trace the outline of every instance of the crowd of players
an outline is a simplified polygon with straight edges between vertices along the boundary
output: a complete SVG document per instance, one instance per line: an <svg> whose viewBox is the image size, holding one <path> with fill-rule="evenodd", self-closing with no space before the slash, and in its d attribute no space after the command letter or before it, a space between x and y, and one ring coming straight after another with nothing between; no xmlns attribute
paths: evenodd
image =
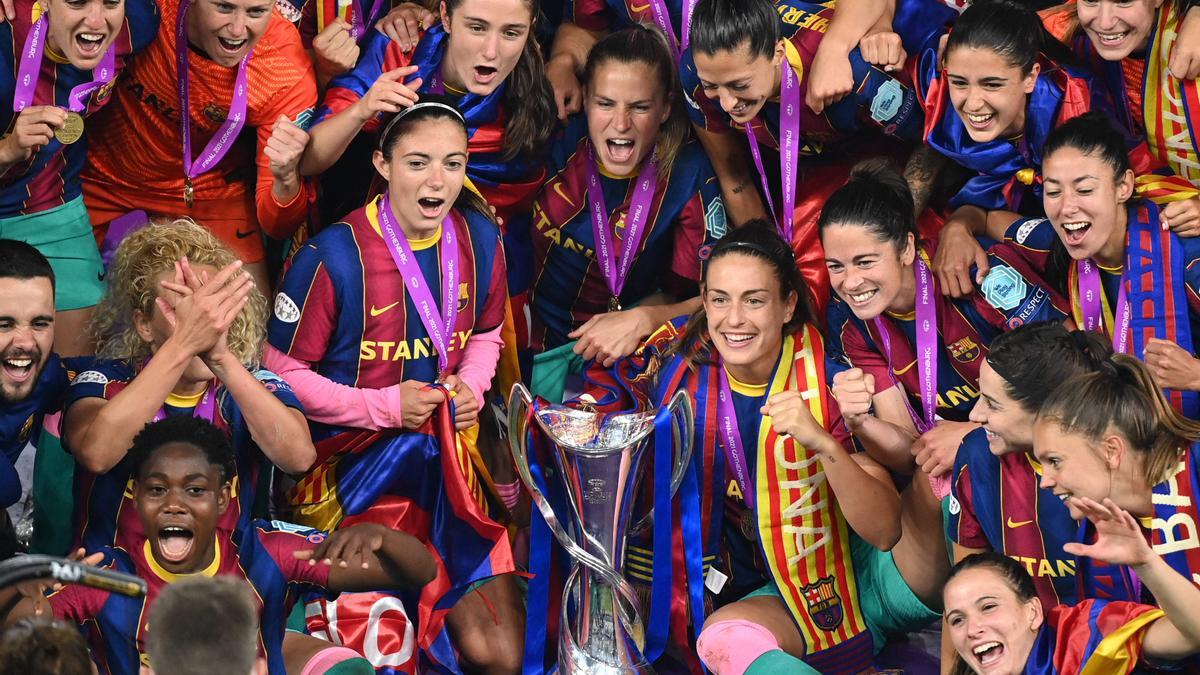
<svg viewBox="0 0 1200 675"><path fill-rule="evenodd" d="M1200 364L1192 338L1200 324L1200 1L1078 0L1062 5L1011 0L446 0L421 3L363 0L0 0L0 88L13 102L0 110L0 400L0 558L42 551L141 576L150 590L137 600L78 585L0 589L0 667L17 672L87 653L99 673L545 672L555 663L567 566L509 454L507 393L522 381L541 399L606 412L660 408L684 390L695 408L695 446L672 494L671 447L651 442L628 542L617 565L640 595L645 660L664 672L769 673L969 672L984 673L1200 672ZM534 479L562 506L547 440L533 437Z"/></svg>

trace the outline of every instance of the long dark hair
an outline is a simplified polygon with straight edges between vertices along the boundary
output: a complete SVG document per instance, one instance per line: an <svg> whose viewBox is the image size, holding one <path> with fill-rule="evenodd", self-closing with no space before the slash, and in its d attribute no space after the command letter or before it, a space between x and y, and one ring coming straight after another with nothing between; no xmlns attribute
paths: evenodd
<svg viewBox="0 0 1200 675"><path fill-rule="evenodd" d="M690 135L690 125L681 98L676 92L681 90L676 64L665 37L656 27L639 23L619 30L605 37L590 50L580 82L586 87L590 85L597 70L604 65L611 62L624 64L644 64L656 73L659 90L669 99L670 115L660 129L656 143L659 164L658 173L661 178L669 175L675 161Z"/></svg>
<svg viewBox="0 0 1200 675"><path fill-rule="evenodd" d="M779 16L771 0L699 0L693 13L690 37L692 49L712 56L719 51L737 51L743 44L748 46L751 57L772 57L782 34Z"/></svg>
<svg viewBox="0 0 1200 675"><path fill-rule="evenodd" d="M394 150L400 139L414 132L419 125L424 122L438 120L450 121L461 127L465 138L468 132L463 116L458 112L451 99L443 95L427 94L422 96L419 104L401 110L386 121L380 136L378 150L386 161L390 162ZM460 211L473 210L478 212L494 222L495 218L485 200L479 195L464 185L455 201L454 208Z"/></svg>
<svg viewBox="0 0 1200 675"><path fill-rule="evenodd" d="M1011 0L977 0L970 5L955 22L948 36L943 59L947 59L954 50L962 47L986 49L1000 56L1008 65L1018 68L1023 76L1028 75L1042 53L1057 64L1077 64L1077 59L1067 47L1049 34L1036 12L1027 5Z"/></svg>
<svg viewBox="0 0 1200 675"><path fill-rule="evenodd" d="M1116 354L1102 364L1097 371L1076 376L1059 385L1041 407L1037 420L1055 423L1065 433L1080 434L1091 442L1099 442L1110 429L1114 428L1127 439L1133 455L1140 457L1148 488L1166 480L1174 471L1183 452L1200 438L1200 422L1186 418L1172 408L1146 366L1136 358L1123 354Z"/></svg>
<svg viewBox="0 0 1200 675"><path fill-rule="evenodd" d="M1112 168L1115 180L1119 180L1130 168L1123 137L1106 116L1098 112L1088 112L1059 125L1048 135L1043 148L1043 166L1050 156L1062 149L1072 148L1086 155L1096 156ZM1073 262L1060 238L1056 236L1052 243L1043 277L1052 288L1069 297L1069 270Z"/></svg>
<svg viewBox="0 0 1200 675"><path fill-rule="evenodd" d="M533 24L540 12L540 0L521 0L529 8L531 19L530 30L521 55L513 71L509 76L503 102L507 115L505 127L504 158L510 159L520 156L539 156L556 125L557 111L550 85L545 73L545 65L541 51L533 31ZM447 14L452 16L463 0L444 0Z"/></svg>
<svg viewBox="0 0 1200 675"><path fill-rule="evenodd" d="M786 336L796 331L805 324L813 322L813 313L807 302L808 293L797 267L792 249L779 235L773 224L763 219L754 219L728 232L714 245L702 268L701 281L702 294L706 286L708 271L714 261L730 254L741 254L759 259L770 267L780 286L780 297L786 299L790 292L795 294L796 302L791 319L782 326L782 334ZM690 317L679 340L663 353L663 361L679 354L685 355L690 369L702 363L711 363L713 347L708 332L707 318L703 303Z"/></svg>
<svg viewBox="0 0 1200 675"><path fill-rule="evenodd" d="M962 572L973 569L985 569L994 572L1014 593L1021 603L1027 603L1037 598L1037 591L1032 577L1022 565L1010 557L994 551L986 551L969 555L952 568L943 587L947 587L952 579ZM954 663L951 670L952 675L974 675L972 671L956 651Z"/></svg>

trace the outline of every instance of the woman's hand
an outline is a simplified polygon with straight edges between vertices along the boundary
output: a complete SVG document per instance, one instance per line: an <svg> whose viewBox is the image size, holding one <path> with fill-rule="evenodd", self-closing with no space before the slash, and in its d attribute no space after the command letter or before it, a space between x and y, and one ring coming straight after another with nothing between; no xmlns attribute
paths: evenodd
<svg viewBox="0 0 1200 675"><path fill-rule="evenodd" d="M312 549L294 551L294 557L299 560L307 560L310 566L322 562L327 566L335 565L344 568L354 565L362 569L370 569L369 561L376 558L373 554L381 550L388 530L381 525L370 523L363 523L333 531Z"/></svg>
<svg viewBox="0 0 1200 675"><path fill-rule="evenodd" d="M1188 238L1200 236L1200 198L1192 198L1168 203L1161 208L1160 217L1164 229L1169 228L1180 237Z"/></svg>
<svg viewBox="0 0 1200 675"><path fill-rule="evenodd" d="M913 444L911 449L917 466L930 476L939 477L948 474L953 468L957 452L965 435L977 428L978 424L966 422L938 421L934 428L921 435Z"/></svg>
<svg viewBox="0 0 1200 675"><path fill-rule="evenodd" d="M813 417L808 405L800 392L792 390L787 390L770 396L760 410L762 414L770 418L772 428L777 434L790 436L798 443L808 449L823 455L829 448L827 441L833 441L832 436ZM818 391L812 394L820 396Z"/></svg>
<svg viewBox="0 0 1200 675"><path fill-rule="evenodd" d="M363 97L353 104L350 109L360 124L365 124L380 113L395 113L416 103L419 97L417 92L424 81L419 77L405 84L402 79L417 72L417 66L411 65L398 68L382 73Z"/></svg>
<svg viewBox="0 0 1200 675"><path fill-rule="evenodd" d="M471 390L457 375L450 374L442 379L442 385L448 388L452 395L455 412L455 426L457 430L463 430L469 428L478 422L480 409L479 403Z"/></svg>
<svg viewBox="0 0 1200 675"><path fill-rule="evenodd" d="M851 368L834 375L832 393L848 427L852 432L860 427L865 417L869 416L875 392L875 385L874 376L858 368Z"/></svg>
<svg viewBox="0 0 1200 675"><path fill-rule="evenodd" d="M1093 544L1070 542L1063 546L1064 552L1077 556L1085 556L1112 564L1135 567L1147 564L1156 557L1135 518L1117 505L1109 498L1105 498L1102 504L1086 497L1070 497L1071 504L1096 526L1097 537Z"/></svg>
<svg viewBox="0 0 1200 675"><path fill-rule="evenodd" d="M959 208L945 224L940 232L932 270L937 278L937 284L942 293L951 297L960 298L970 296L986 276L989 266L987 254L973 234L971 225L965 222L965 218L977 215L977 211L965 211ZM970 276L970 271L973 265L978 269L974 279Z"/></svg>
<svg viewBox="0 0 1200 675"><path fill-rule="evenodd" d="M445 399L445 394L434 387L429 387L426 383L415 380L405 380L400 384L402 424L404 429L416 430L428 420L436 408Z"/></svg>
<svg viewBox="0 0 1200 675"><path fill-rule="evenodd" d="M641 307L632 309L595 315L567 336L578 341L572 350L586 360L593 360L608 368L618 359L633 353L639 345L655 328L646 317L646 313Z"/></svg>

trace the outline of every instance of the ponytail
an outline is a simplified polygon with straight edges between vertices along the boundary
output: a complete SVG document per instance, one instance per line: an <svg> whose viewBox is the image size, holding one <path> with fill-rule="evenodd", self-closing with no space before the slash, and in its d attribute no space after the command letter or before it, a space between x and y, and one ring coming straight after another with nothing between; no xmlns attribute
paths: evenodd
<svg viewBox="0 0 1200 675"><path fill-rule="evenodd" d="M1200 423L1184 417L1173 409L1144 364L1132 356L1117 354L1102 363L1098 371L1073 377L1056 388L1039 411L1038 419L1055 422L1063 432L1080 434L1093 442L1099 442L1110 428L1115 428L1129 443L1131 450L1142 456L1143 471L1149 488L1161 483L1172 475L1184 450L1200 438Z"/></svg>

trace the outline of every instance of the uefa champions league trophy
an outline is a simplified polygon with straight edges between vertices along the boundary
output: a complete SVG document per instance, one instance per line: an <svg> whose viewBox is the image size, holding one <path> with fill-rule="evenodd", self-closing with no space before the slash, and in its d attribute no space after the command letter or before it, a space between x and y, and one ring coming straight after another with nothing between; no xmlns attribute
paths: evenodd
<svg viewBox="0 0 1200 675"><path fill-rule="evenodd" d="M638 598L621 573L631 511L639 483L642 452L653 432L658 411L652 410L611 414L544 403L535 404L528 390L521 384L514 385L509 400L509 441L518 472L550 530L575 562L564 588L558 652L559 671L565 674L608 675L655 672L643 655L644 631ZM671 479L671 495L676 491L690 460L694 436L692 400L685 390L674 394L664 412L670 416L674 463ZM568 514L556 513L530 472L527 442L527 421L531 415L553 446L554 467L541 466L549 484L551 472L565 491ZM634 529L643 529L653 518L652 511Z"/></svg>

